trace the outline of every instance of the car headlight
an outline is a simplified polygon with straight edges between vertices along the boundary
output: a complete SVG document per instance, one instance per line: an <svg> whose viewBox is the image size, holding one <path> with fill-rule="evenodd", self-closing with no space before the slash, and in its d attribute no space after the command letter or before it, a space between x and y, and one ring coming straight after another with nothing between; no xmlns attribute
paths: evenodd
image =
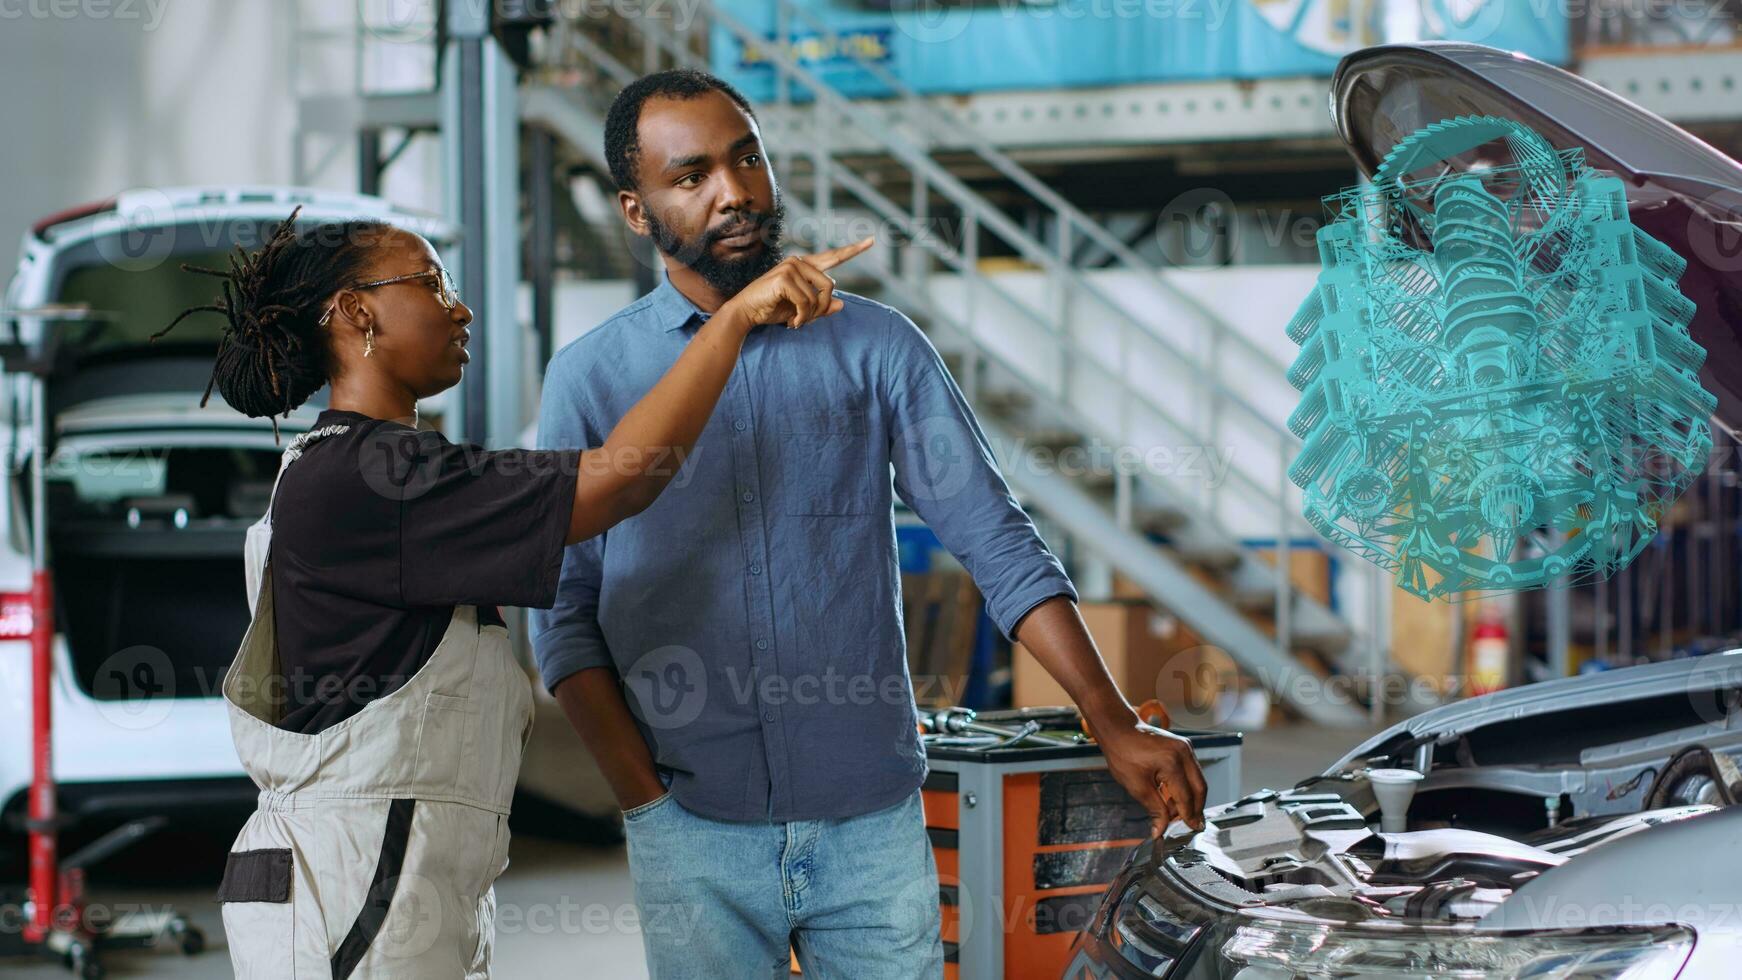
<svg viewBox="0 0 1742 980"><path fill-rule="evenodd" d="M1108 925L1108 940L1127 962L1153 977L1164 977L1203 929L1202 925L1192 923L1170 909L1154 896L1135 886L1126 890Z"/></svg>
<svg viewBox="0 0 1742 980"><path fill-rule="evenodd" d="M1206 945L1219 948L1199 961L1200 968L1219 958L1218 969L1192 971L1191 977L1221 977L1230 980L1298 980L1302 978L1432 978L1436 980L1482 980L1499 977L1538 980L1649 980L1674 978L1693 947L1693 933L1680 927L1579 932L1508 933L1468 931L1385 931L1357 926L1335 926L1246 917L1220 924Z"/></svg>

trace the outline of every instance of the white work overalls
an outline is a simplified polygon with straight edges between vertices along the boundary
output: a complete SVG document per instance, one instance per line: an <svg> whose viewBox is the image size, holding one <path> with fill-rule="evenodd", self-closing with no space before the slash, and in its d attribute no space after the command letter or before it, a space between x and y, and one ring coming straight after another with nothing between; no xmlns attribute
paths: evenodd
<svg viewBox="0 0 1742 980"><path fill-rule="evenodd" d="M261 790L258 807L235 841L218 896L235 974L243 980L259 978L484 978L489 976L495 907L493 882L507 865L509 840L507 817L533 715L530 681L512 656L505 626L479 626L475 606L458 605L433 655L404 685L322 732L304 735L274 727L284 705L282 674L275 642L270 565L259 575L254 617L222 687L241 764ZM278 474L288 467L319 433L293 441Z"/></svg>

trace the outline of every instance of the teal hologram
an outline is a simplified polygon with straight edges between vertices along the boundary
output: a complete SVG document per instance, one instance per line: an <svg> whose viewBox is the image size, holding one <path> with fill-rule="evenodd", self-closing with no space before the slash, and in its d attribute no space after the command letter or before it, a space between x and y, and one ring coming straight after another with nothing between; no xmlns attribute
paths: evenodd
<svg viewBox="0 0 1742 980"><path fill-rule="evenodd" d="M1650 541L1669 506L1705 465L1712 445L1707 421L1717 402L1697 380L1706 353L1687 333L1694 306L1676 287L1686 261L1630 223L1622 182L1587 167L1581 150L1556 151L1527 127L1493 117L1458 117L1419 130L1394 147L1369 184L1325 199L1333 220L1317 233L1322 274L1287 329L1301 349L1287 376L1302 396L1287 425L1304 443L1288 474L1303 491L1303 515L1324 537L1394 573L1400 586L1424 598L1475 596L1602 579L1628 564Z"/></svg>

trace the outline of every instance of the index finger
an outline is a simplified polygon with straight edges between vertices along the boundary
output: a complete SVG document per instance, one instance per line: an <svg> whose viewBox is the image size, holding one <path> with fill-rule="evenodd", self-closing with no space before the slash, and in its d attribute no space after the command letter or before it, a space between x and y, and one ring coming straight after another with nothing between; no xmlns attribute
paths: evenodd
<svg viewBox="0 0 1742 980"><path fill-rule="evenodd" d="M1201 812L1192 808L1189 797L1178 784L1175 778L1167 777L1159 780L1158 785L1161 796L1169 805L1175 817L1186 823L1193 830L1201 829L1201 823L1193 823L1201 820Z"/></svg>
<svg viewBox="0 0 1742 980"><path fill-rule="evenodd" d="M1186 773L1189 796L1188 803L1192 812L1202 819L1203 810L1207 802L1207 784L1200 765L1194 756Z"/></svg>
<svg viewBox="0 0 1742 980"><path fill-rule="evenodd" d="M1206 790L1200 770L1194 756L1188 750L1174 772L1163 779L1164 793L1174 806L1179 816L1195 829L1201 829L1203 825L1203 808Z"/></svg>
<svg viewBox="0 0 1742 980"><path fill-rule="evenodd" d="M1176 816L1176 808L1165 796L1158 782L1152 780L1147 787L1144 798L1138 801L1148 813L1154 834L1158 839L1164 836L1167 827Z"/></svg>
<svg viewBox="0 0 1742 980"><path fill-rule="evenodd" d="M830 269L854 257L869 248L876 241L873 235L851 244L838 247L804 257L805 261L821 270Z"/></svg>

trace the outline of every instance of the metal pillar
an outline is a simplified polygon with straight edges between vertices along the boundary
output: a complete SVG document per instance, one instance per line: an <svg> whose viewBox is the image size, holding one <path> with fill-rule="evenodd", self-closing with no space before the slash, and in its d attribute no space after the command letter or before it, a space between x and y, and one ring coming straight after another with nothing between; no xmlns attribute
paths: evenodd
<svg viewBox="0 0 1742 980"><path fill-rule="evenodd" d="M1569 676L1571 672L1570 635L1571 620L1570 611L1570 585L1567 576L1551 581L1545 592L1547 643L1547 658L1550 675L1557 678ZM1551 544L1558 549L1565 539L1564 532L1555 531L1550 536Z"/></svg>
<svg viewBox="0 0 1742 980"><path fill-rule="evenodd" d="M365 128L360 130L357 135L358 190L360 194L379 195L382 175L381 150L381 133L379 129Z"/></svg>
<svg viewBox="0 0 1742 980"><path fill-rule="evenodd" d="M1556 678L1570 676L1572 669L1570 651L1570 599L1569 588L1563 579L1551 585L1545 594L1548 641L1548 663L1551 675Z"/></svg>
<svg viewBox="0 0 1742 980"><path fill-rule="evenodd" d="M448 182L446 193L448 215L462 228L457 279L463 299L475 313L470 368L460 387L458 434L467 440L496 448L516 444L526 410L522 371L523 332L518 321L515 292L519 279L518 195L519 189L516 69L490 33L490 4L464 3L446 4L448 35L441 69L441 128Z"/></svg>
<svg viewBox="0 0 1742 980"><path fill-rule="evenodd" d="M554 157L555 136L548 130L537 126L528 128L530 158L527 167L527 191L531 222L529 249L532 330L537 346L536 366L541 376L553 353L553 330L555 241L554 194L556 179Z"/></svg>

